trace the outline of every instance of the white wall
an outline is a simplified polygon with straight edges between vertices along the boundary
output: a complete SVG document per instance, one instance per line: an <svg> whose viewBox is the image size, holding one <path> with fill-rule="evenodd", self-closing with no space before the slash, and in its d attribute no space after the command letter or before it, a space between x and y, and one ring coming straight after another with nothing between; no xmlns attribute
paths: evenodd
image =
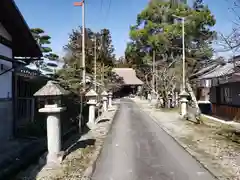
<svg viewBox="0 0 240 180"><path fill-rule="evenodd" d="M0 75L0 98L11 98L12 96L12 71L10 71L2 75ZM12 49L0 43L0 55L2 55L7 57L12 58ZM8 69L12 68L12 63L5 60L0 59L0 74L4 72L6 70L1 70L1 64L3 64L4 68L4 69ZM0 23L0 35L4 37L9 40L11 40L11 37L3 27Z"/></svg>

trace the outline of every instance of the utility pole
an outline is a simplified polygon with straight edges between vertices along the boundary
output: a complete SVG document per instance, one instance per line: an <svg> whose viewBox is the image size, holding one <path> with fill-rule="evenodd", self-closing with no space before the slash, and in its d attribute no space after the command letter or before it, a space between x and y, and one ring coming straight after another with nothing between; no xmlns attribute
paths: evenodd
<svg viewBox="0 0 240 180"><path fill-rule="evenodd" d="M85 60L85 0L80 1L82 2L74 2L74 6L81 6L82 8L82 81L81 80L80 83L82 82L83 88L84 93L85 92L86 84L86 75Z"/></svg>
<svg viewBox="0 0 240 180"><path fill-rule="evenodd" d="M103 55L101 59L101 82L103 86L104 82L104 71L105 63L104 65L105 52L105 48L104 50L105 46L105 42L103 40L103 36L102 34L101 41L101 47L102 55Z"/></svg>
<svg viewBox="0 0 240 180"><path fill-rule="evenodd" d="M82 76L83 90L85 93L86 83L86 75L85 60L85 0L82 0Z"/></svg>
<svg viewBox="0 0 240 180"><path fill-rule="evenodd" d="M105 74L104 70L105 66L104 62L102 62L102 68L101 66L102 70L101 77L101 82L103 86L104 83L104 72Z"/></svg>
<svg viewBox="0 0 240 180"><path fill-rule="evenodd" d="M182 70L182 90L180 94L181 110L181 114L183 118L187 115L187 110L188 100L187 98L189 95L186 90L186 82L185 65L185 17L181 17L174 15L173 16L178 18L181 19L182 25L182 67L183 65Z"/></svg>
<svg viewBox="0 0 240 180"><path fill-rule="evenodd" d="M95 93L97 91L97 87L96 74L97 74L96 69L97 69L96 65L97 61L97 36L95 36L95 42L94 57L94 83Z"/></svg>
<svg viewBox="0 0 240 180"><path fill-rule="evenodd" d="M159 79L159 70L157 65L156 68L156 92L158 95L158 91L159 83L158 85Z"/></svg>
<svg viewBox="0 0 240 180"><path fill-rule="evenodd" d="M152 70L152 75L153 73L152 78L152 88L154 93L155 91L155 72L156 74L155 69L155 50L153 50L153 55L152 59L153 57Z"/></svg>
<svg viewBox="0 0 240 180"><path fill-rule="evenodd" d="M183 75L182 79L183 87L183 91L186 91L186 86L185 75L186 77L185 72L185 19L184 17L180 18L182 19L182 48L183 62L182 61L183 65L182 63L183 68L182 71L183 69L182 75L183 73L182 77Z"/></svg>
<svg viewBox="0 0 240 180"><path fill-rule="evenodd" d="M82 8L82 75L81 73L82 77L80 81L80 85L82 82L82 91L85 92L86 88L86 76L85 59L85 0L80 1L82 2L74 2L74 6L81 6ZM82 119L83 115L82 117L83 109L83 96L80 92L80 106L79 123L79 133L81 133L82 129Z"/></svg>

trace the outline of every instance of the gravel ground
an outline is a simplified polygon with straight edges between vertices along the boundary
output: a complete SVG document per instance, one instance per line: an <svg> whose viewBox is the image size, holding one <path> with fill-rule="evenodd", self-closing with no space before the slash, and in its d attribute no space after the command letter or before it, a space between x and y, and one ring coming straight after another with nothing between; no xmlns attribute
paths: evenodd
<svg viewBox="0 0 240 180"><path fill-rule="evenodd" d="M240 144L231 140L231 138L227 137L224 132L220 128L212 127L207 126L203 124L197 125L190 122L179 119L179 115L175 112L162 112L161 110L157 110L150 107L147 101L141 100L135 98L134 100L137 105L144 111L148 114L169 134L182 146L193 156L206 168L215 176L220 180L240 180Z"/></svg>
<svg viewBox="0 0 240 180"><path fill-rule="evenodd" d="M96 120L101 121L88 132L88 133L84 135L79 138L79 136L73 137L69 140L72 145L69 149L69 153L63 161L60 167L52 168L48 168L45 164L45 160L46 154L39 163L40 164L29 167L26 171L19 174L15 180L60 180L64 179L65 180L69 180L84 179L84 175L85 176L88 176L89 170L93 166L95 161L99 154L103 144L103 142L107 134L111 124L117 108L115 105L112 110L105 113ZM89 177L85 177L86 180Z"/></svg>

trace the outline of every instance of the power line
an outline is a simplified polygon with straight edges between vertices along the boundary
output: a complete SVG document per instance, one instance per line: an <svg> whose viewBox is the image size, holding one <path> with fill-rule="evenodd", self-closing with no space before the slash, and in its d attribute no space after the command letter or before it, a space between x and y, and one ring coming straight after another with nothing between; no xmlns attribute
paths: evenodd
<svg viewBox="0 0 240 180"><path fill-rule="evenodd" d="M101 0L100 9L100 14L102 11L103 5L103 1L105 0Z"/></svg>
<svg viewBox="0 0 240 180"><path fill-rule="evenodd" d="M108 9L106 12L107 12L105 20L106 21L110 12L112 1L113 0L109 0Z"/></svg>

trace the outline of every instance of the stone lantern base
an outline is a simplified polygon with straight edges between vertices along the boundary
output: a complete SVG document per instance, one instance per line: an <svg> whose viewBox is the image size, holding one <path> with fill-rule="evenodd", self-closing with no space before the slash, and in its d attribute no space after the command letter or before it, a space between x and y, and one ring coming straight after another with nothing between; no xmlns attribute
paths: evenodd
<svg viewBox="0 0 240 180"><path fill-rule="evenodd" d="M90 99L87 103L89 106L89 115L87 125L91 130L94 126L95 128L95 117L96 119L95 115L96 111L94 110L96 110L96 106L97 102L95 99Z"/></svg>
<svg viewBox="0 0 240 180"><path fill-rule="evenodd" d="M62 152L61 149L61 129L60 114L61 112L66 110L66 108L64 107L58 107L55 105L45 105L45 107L40 109L39 108L39 112L48 114L47 115L47 143L48 147L47 164L51 166L54 165L58 165L62 162L64 154L63 150Z"/></svg>

